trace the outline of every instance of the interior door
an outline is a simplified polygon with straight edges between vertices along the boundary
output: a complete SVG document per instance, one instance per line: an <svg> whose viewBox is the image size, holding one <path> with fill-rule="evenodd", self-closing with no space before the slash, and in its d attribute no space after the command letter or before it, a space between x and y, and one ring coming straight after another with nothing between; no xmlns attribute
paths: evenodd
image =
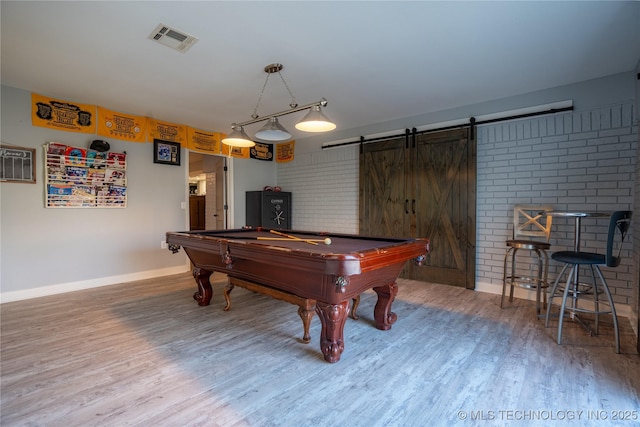
<svg viewBox="0 0 640 427"><path fill-rule="evenodd" d="M360 234L387 237L425 237L430 239L431 252L423 266L418 266L408 263L401 276L405 278L459 286L471 289L475 288L475 212L476 156L475 141L468 138L469 129L459 129L450 131L414 135L361 145L360 162Z"/></svg>
<svg viewBox="0 0 640 427"><path fill-rule="evenodd" d="M431 246L431 251L423 267L409 269L410 278L475 289L475 227L476 151L475 140L469 140L469 128L447 131L421 134L415 135L415 165L412 185L416 201L417 235L429 237Z"/></svg>
<svg viewBox="0 0 640 427"><path fill-rule="evenodd" d="M408 178L407 151L408 137L401 137L385 141L362 145L360 159L359 228L361 235L385 237L412 237L407 227L409 201L406 196L406 189Z"/></svg>

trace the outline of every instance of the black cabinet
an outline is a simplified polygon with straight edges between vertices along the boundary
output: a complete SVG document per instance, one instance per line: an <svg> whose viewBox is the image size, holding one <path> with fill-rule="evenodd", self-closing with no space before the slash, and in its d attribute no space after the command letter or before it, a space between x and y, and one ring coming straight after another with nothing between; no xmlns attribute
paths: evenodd
<svg viewBox="0 0 640 427"><path fill-rule="evenodd" d="M291 219L291 192L257 191L248 191L246 194L246 225L256 227L260 226L268 228L283 229L291 229L292 224Z"/></svg>

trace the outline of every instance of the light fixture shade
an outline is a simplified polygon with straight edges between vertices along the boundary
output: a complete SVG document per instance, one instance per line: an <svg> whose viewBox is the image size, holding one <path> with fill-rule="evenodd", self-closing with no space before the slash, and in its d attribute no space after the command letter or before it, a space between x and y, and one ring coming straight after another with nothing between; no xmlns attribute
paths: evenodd
<svg viewBox="0 0 640 427"><path fill-rule="evenodd" d="M319 105L314 105L310 110L308 114L299 122L295 125L296 129L303 131L310 132L324 132L334 130L337 126L332 122L323 114Z"/></svg>
<svg viewBox="0 0 640 427"><path fill-rule="evenodd" d="M271 117L265 125L260 130L255 133L255 138L266 141L287 141L291 139L292 135L281 125L276 117Z"/></svg>
<svg viewBox="0 0 640 427"><path fill-rule="evenodd" d="M224 144L235 147L251 147L255 146L255 142L245 133L242 126L234 126L232 132L225 138L220 141Z"/></svg>

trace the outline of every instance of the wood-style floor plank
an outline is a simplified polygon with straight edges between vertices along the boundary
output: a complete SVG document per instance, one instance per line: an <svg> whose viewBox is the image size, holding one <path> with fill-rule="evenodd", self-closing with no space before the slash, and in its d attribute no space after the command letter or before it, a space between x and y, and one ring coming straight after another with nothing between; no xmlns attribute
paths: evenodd
<svg viewBox="0 0 640 427"><path fill-rule="evenodd" d="M223 289L227 278L216 273L212 305L202 308L191 298L197 286L189 273L1 305L0 420L1 426L344 426L563 425L603 426L602 416L607 416L606 425L630 426L640 423L640 358L635 350L635 338L627 319L620 317L622 354L615 355L610 319L602 323L600 336L590 337L580 325L566 322L563 346L555 343L557 321L548 328L535 316L534 302L517 300L507 308L499 309L499 297L453 287L400 279L399 294L392 308L399 318L390 331L379 331L372 325L376 294L370 291L362 295L358 322L350 318L345 327L345 350L339 363L325 363L319 348L320 320L315 316L311 324L312 343L302 344L302 323L293 305L238 288L232 293L233 309L224 313ZM626 413L636 420L618 421L611 418Z"/></svg>

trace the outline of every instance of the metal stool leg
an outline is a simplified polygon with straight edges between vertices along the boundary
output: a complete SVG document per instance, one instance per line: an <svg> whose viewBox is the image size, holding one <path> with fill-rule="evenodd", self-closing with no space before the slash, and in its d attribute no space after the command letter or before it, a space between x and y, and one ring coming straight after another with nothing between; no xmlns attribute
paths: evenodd
<svg viewBox="0 0 640 427"><path fill-rule="evenodd" d="M599 312L600 312L598 296L598 287L594 270L594 266L590 264L590 268L592 279L593 287L592 287L594 298L595 320L595 335L599 335Z"/></svg>
<svg viewBox="0 0 640 427"><path fill-rule="evenodd" d="M509 302L513 302L514 284L515 279L516 275L516 265L517 259L516 255L518 250L518 248L514 248L512 252L511 259L511 279L510 283Z"/></svg>
<svg viewBox="0 0 640 427"><path fill-rule="evenodd" d="M507 272L509 255L512 255L511 261L512 265L511 282L511 297L510 301L512 301L513 287L513 278L514 274L513 269L513 265L515 257L515 253L514 248L510 247L507 251L505 255L504 261L503 276L503 286L500 307L503 308L504 300L506 292L507 280Z"/></svg>
<svg viewBox="0 0 640 427"><path fill-rule="evenodd" d="M542 260L541 254L539 249L535 250L538 260L538 272L536 282L536 314L540 314L541 291L543 269Z"/></svg>
<svg viewBox="0 0 640 427"><path fill-rule="evenodd" d="M540 316L541 310L541 295L543 291L544 293L544 306L547 302L547 298L546 291L542 290L547 288L548 264L548 256L545 250L535 249L538 259L538 274L536 284L536 314Z"/></svg>
<svg viewBox="0 0 640 427"><path fill-rule="evenodd" d="M602 282L604 291L609 301L611 312L613 318L614 332L616 353L619 354L620 350L619 327L614 303L607 283L599 267L596 265L595 267Z"/></svg>
<svg viewBox="0 0 640 427"><path fill-rule="evenodd" d="M559 283L565 272L568 267L568 264L564 264L564 265L560 273L557 277L552 288L551 292L549 293L549 297L547 305L547 310L545 323L545 327L549 327L549 321L551 308L553 300L554 297Z"/></svg>
<svg viewBox="0 0 640 427"><path fill-rule="evenodd" d="M559 316L558 332L557 341L558 344L561 344L562 338L562 331L563 327L564 313L566 306L566 302L569 291L573 278L577 272L578 265L573 265L568 277L563 295Z"/></svg>
<svg viewBox="0 0 640 427"><path fill-rule="evenodd" d="M543 307L546 306L547 302L547 296L548 280L549 258L549 257L546 250L543 250L542 253L545 259L544 260L543 285Z"/></svg>
<svg viewBox="0 0 640 427"><path fill-rule="evenodd" d="M504 299L506 291L507 266L508 257L510 252L511 252L511 248L509 248L505 254L504 260L503 277L503 284L501 297L500 304L500 308L503 308Z"/></svg>

